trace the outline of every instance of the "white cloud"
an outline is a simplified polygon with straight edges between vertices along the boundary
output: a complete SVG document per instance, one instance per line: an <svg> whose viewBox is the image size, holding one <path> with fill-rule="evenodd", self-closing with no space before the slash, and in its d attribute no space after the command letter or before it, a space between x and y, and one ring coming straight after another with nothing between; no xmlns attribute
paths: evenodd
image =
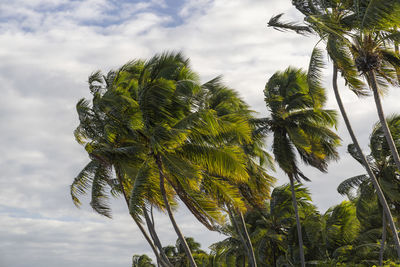
<svg viewBox="0 0 400 267"><path fill-rule="evenodd" d="M133 253L151 253L143 239L130 219L121 200L113 201L114 219L109 221L94 214L86 203L80 211L74 207L69 196L69 186L73 178L88 160L85 152L74 140L72 132L78 123L74 105L80 98L89 96L86 80L90 72L100 69L106 72L134 58L145 58L167 49L183 50L191 59L193 67L205 81L223 73L225 83L239 91L255 110L266 114L262 91L268 78L276 71L290 66L307 67L309 55L316 40L267 28L267 21L272 15L287 11L289 18L296 18L297 14L290 9L290 1L207 1L187 1L178 14L163 14L153 8L167 8L167 1L155 1L122 5L123 10L115 10L114 1L99 0L81 1L19 0L0 7L0 80L2 96L0 100L0 121L2 136L0 143L0 165L2 170L0 177L0 266L26 266L27 261L33 266L118 266L127 266ZM363 171L346 153L344 145L341 149L342 160L330 166L329 174L322 174L310 168L304 169L313 182L308 184L319 207L323 210L342 199L334 190L340 181ZM368 135L377 119L372 97L360 101L347 90L342 90L343 98L353 125L367 151ZM208 232L185 211L176 214L185 235L193 236L205 246L222 236ZM166 216L157 216L157 226L164 244L173 244L176 238ZM399 91L392 90L384 102L387 114L398 111ZM342 122L338 130L346 146L350 140ZM326 86L330 88L331 70L327 69ZM330 92L329 107L337 108ZM172 26L178 15L184 24ZM280 183L288 180L279 172Z"/></svg>

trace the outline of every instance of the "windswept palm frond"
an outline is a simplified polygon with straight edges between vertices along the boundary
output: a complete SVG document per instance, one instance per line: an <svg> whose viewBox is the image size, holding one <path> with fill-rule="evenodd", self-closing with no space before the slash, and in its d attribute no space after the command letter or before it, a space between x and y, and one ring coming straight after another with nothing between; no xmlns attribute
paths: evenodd
<svg viewBox="0 0 400 267"><path fill-rule="evenodd" d="M111 218L111 210L109 206L109 203L108 182L111 178L111 166L107 165L103 163L104 164L99 164L93 178L92 185L92 193L90 205L96 212L106 217Z"/></svg>
<svg viewBox="0 0 400 267"><path fill-rule="evenodd" d="M280 31L293 31L299 34L305 35L309 34L313 33L312 32L311 28L299 24L294 22L283 22L282 23L281 18L284 14L282 13L275 16L271 17L268 23L268 26Z"/></svg>
<svg viewBox="0 0 400 267"><path fill-rule="evenodd" d="M321 83L322 79L322 70L325 66L322 50L316 47L315 47L312 52L310 59L307 75L307 80L309 89L309 93L315 104L318 108L322 106L326 103L326 97L323 93L319 92L324 90ZM314 99L315 97L319 97L319 99Z"/></svg>
<svg viewBox="0 0 400 267"><path fill-rule="evenodd" d="M354 199L355 196L351 194L351 190L357 189L362 183L369 180L369 177L366 175L359 175L347 179L340 183L338 187L337 188L338 193L342 195L346 195L350 198L348 199Z"/></svg>

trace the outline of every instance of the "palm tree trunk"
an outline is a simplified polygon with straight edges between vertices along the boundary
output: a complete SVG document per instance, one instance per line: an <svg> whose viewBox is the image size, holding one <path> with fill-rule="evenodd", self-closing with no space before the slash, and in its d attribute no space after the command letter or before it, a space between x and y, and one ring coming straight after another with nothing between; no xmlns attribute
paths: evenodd
<svg viewBox="0 0 400 267"><path fill-rule="evenodd" d="M369 71L367 76L373 92L378 114L379 120L381 125L387 142L391 151L394 160L398 170L400 170L400 158L395 144L385 117L383 109L378 90L378 86L377 84L375 72L373 70Z"/></svg>
<svg viewBox="0 0 400 267"><path fill-rule="evenodd" d="M143 211L147 226L151 236L154 241L154 243L157 247L160 253L160 255L167 267L173 267L173 265L169 262L168 258L163 250L161 243L155 230L154 223L150 218L145 207L143 207Z"/></svg>
<svg viewBox="0 0 400 267"><path fill-rule="evenodd" d="M386 237L386 215L384 211L383 210L382 219L382 237L380 249L379 258L379 266L383 266L383 257L385 245Z"/></svg>
<svg viewBox="0 0 400 267"><path fill-rule="evenodd" d="M165 185L165 178L164 176L162 164L160 156L155 156L156 163L158 167L159 172L160 184L160 188L164 203L171 222L178 237L179 238L187 256L192 267L197 267L197 266L194 259L189 247L187 243L176 222L173 214L166 194Z"/></svg>
<svg viewBox="0 0 400 267"><path fill-rule="evenodd" d="M148 243L156 256L157 262L163 262L161 259L159 254L154 244L148 235L146 231L143 227L141 223L131 214L130 214L132 218L142 233ZM117 178L121 187L121 190L122 192L127 205L129 211L129 201L126 194L125 189L124 189L121 177L117 168L115 168ZM164 265L167 266L169 265Z"/></svg>
<svg viewBox="0 0 400 267"><path fill-rule="evenodd" d="M244 237L247 243L249 251L249 257L250 265L254 267L257 267L256 259L255 256L254 251L246 226L245 220L244 220L242 212L239 211L239 215L243 230Z"/></svg>
<svg viewBox="0 0 400 267"><path fill-rule="evenodd" d="M251 242L242 213L239 211L237 212L239 215L243 231L240 230L238 222L237 222L231 207L228 207L228 211L232 221L235 229L239 236L247 252L248 257L249 261L249 265L253 267L257 267L257 265L253 248Z"/></svg>
<svg viewBox="0 0 400 267"><path fill-rule="evenodd" d="M296 200L295 187L293 177L292 173L291 175L290 173L289 177L291 188L292 196L292 200L295 213L297 230L298 234L299 252L300 256L301 264L302 267L305 267L305 259L304 254L303 243L301 227L298 210L297 199Z"/></svg>
<svg viewBox="0 0 400 267"><path fill-rule="evenodd" d="M397 230L393 218L386 200L381 189L379 184L366 159L365 155L364 155L357 139L352 128L346 112L338 90L337 81L337 68L338 67L334 66L333 71L333 87L336 99L342 116L345 122L346 127L357 150L369 177L370 177L376 191L377 195L386 215L390 225L391 230L393 233L395 243L397 250L398 257L400 260L400 242L398 237Z"/></svg>
<svg viewBox="0 0 400 267"><path fill-rule="evenodd" d="M244 237L243 237L242 233L239 228L238 224L234 215L232 211L231 207L227 207L229 208L227 209L232 222L236 232L238 235L243 245L247 255L250 255L251 253L247 244ZM244 256L243 258L245 258ZM250 259L250 256L249 257Z"/></svg>

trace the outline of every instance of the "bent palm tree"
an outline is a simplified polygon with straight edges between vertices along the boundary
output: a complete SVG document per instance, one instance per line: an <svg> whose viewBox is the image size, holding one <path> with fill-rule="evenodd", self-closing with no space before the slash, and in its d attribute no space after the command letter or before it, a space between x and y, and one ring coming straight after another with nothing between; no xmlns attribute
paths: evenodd
<svg viewBox="0 0 400 267"><path fill-rule="evenodd" d="M399 211L400 199L398 193L400 189L400 184L394 163L390 157L391 153L385 138L382 127L378 122L374 128L370 138L370 143L371 153L368 157L368 161L389 203L393 212ZM353 198L350 190L359 188L359 195L357 200L360 204L360 211L365 202L364 198L369 199L372 189L371 180L368 175L360 175L344 180L338 187L338 193L349 195L349 198ZM387 121L394 138L396 141L400 139L400 115L395 115L387 118ZM382 221L382 233L379 264L382 265L383 259L384 244L386 239L386 216L383 212ZM363 163L353 145L349 145L348 150L355 160L362 164ZM370 211L363 216L368 219L371 215Z"/></svg>
<svg viewBox="0 0 400 267"><path fill-rule="evenodd" d="M214 110L204 106L202 100L203 88L199 85L197 75L190 70L188 61L179 53L166 53L155 56L147 61L132 61L125 65L112 77L109 88L95 94L94 100L104 112L94 118L103 126L105 132L87 133L86 128L80 127L77 131L77 139L90 139L85 145L89 154L110 163L115 168L121 183L129 190L129 210L135 220L141 222L141 215L147 217L144 207L151 205L167 212L190 262L190 266L197 266L173 215L171 204L176 196L183 202L199 221L210 229L214 229L215 225L224 222L224 217L216 199L210 194L204 195L203 183L207 177L224 177L233 181L247 182L248 176L245 165L246 161L242 148L236 144L243 144L251 140L249 125L245 122L237 123L219 118ZM111 148L105 149L103 143L97 141L105 138L111 140ZM224 184L220 184L221 190L225 192L226 198L235 199L235 196L230 196L231 190L224 191ZM131 156L124 161L117 155ZM229 145L227 140L239 140ZM83 191L76 190L73 192L78 194ZM107 211L107 207L103 205L100 207ZM233 206L239 201L232 201ZM101 201L104 194L99 197ZM93 120L93 116L87 119Z"/></svg>
<svg viewBox="0 0 400 267"><path fill-rule="evenodd" d="M323 109L326 99L325 92L317 79L308 79L307 74L302 70L293 68L289 68L284 71L275 73L268 81L264 90L266 106L271 113L270 117L266 118L264 126L258 130L273 133L273 142L272 146L275 159L279 166L288 176L290 181L292 192L292 199L296 217L301 265L305 267L305 262L301 229L295 192L295 181L310 180L299 170L296 151L301 160L306 164L315 167L321 171L326 172L328 161L338 159L336 148L339 144L339 137L333 132L329 128L336 125L336 111Z"/></svg>

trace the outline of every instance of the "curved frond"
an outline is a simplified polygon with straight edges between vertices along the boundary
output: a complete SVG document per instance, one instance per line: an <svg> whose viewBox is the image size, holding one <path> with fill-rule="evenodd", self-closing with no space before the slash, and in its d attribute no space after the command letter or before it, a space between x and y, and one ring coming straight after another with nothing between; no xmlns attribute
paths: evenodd
<svg viewBox="0 0 400 267"><path fill-rule="evenodd" d="M111 218L111 210L109 206L109 196L108 189L109 191L108 182L111 178L111 167L103 164L99 164L94 175L92 183L92 193L90 205L96 212L106 217Z"/></svg>

